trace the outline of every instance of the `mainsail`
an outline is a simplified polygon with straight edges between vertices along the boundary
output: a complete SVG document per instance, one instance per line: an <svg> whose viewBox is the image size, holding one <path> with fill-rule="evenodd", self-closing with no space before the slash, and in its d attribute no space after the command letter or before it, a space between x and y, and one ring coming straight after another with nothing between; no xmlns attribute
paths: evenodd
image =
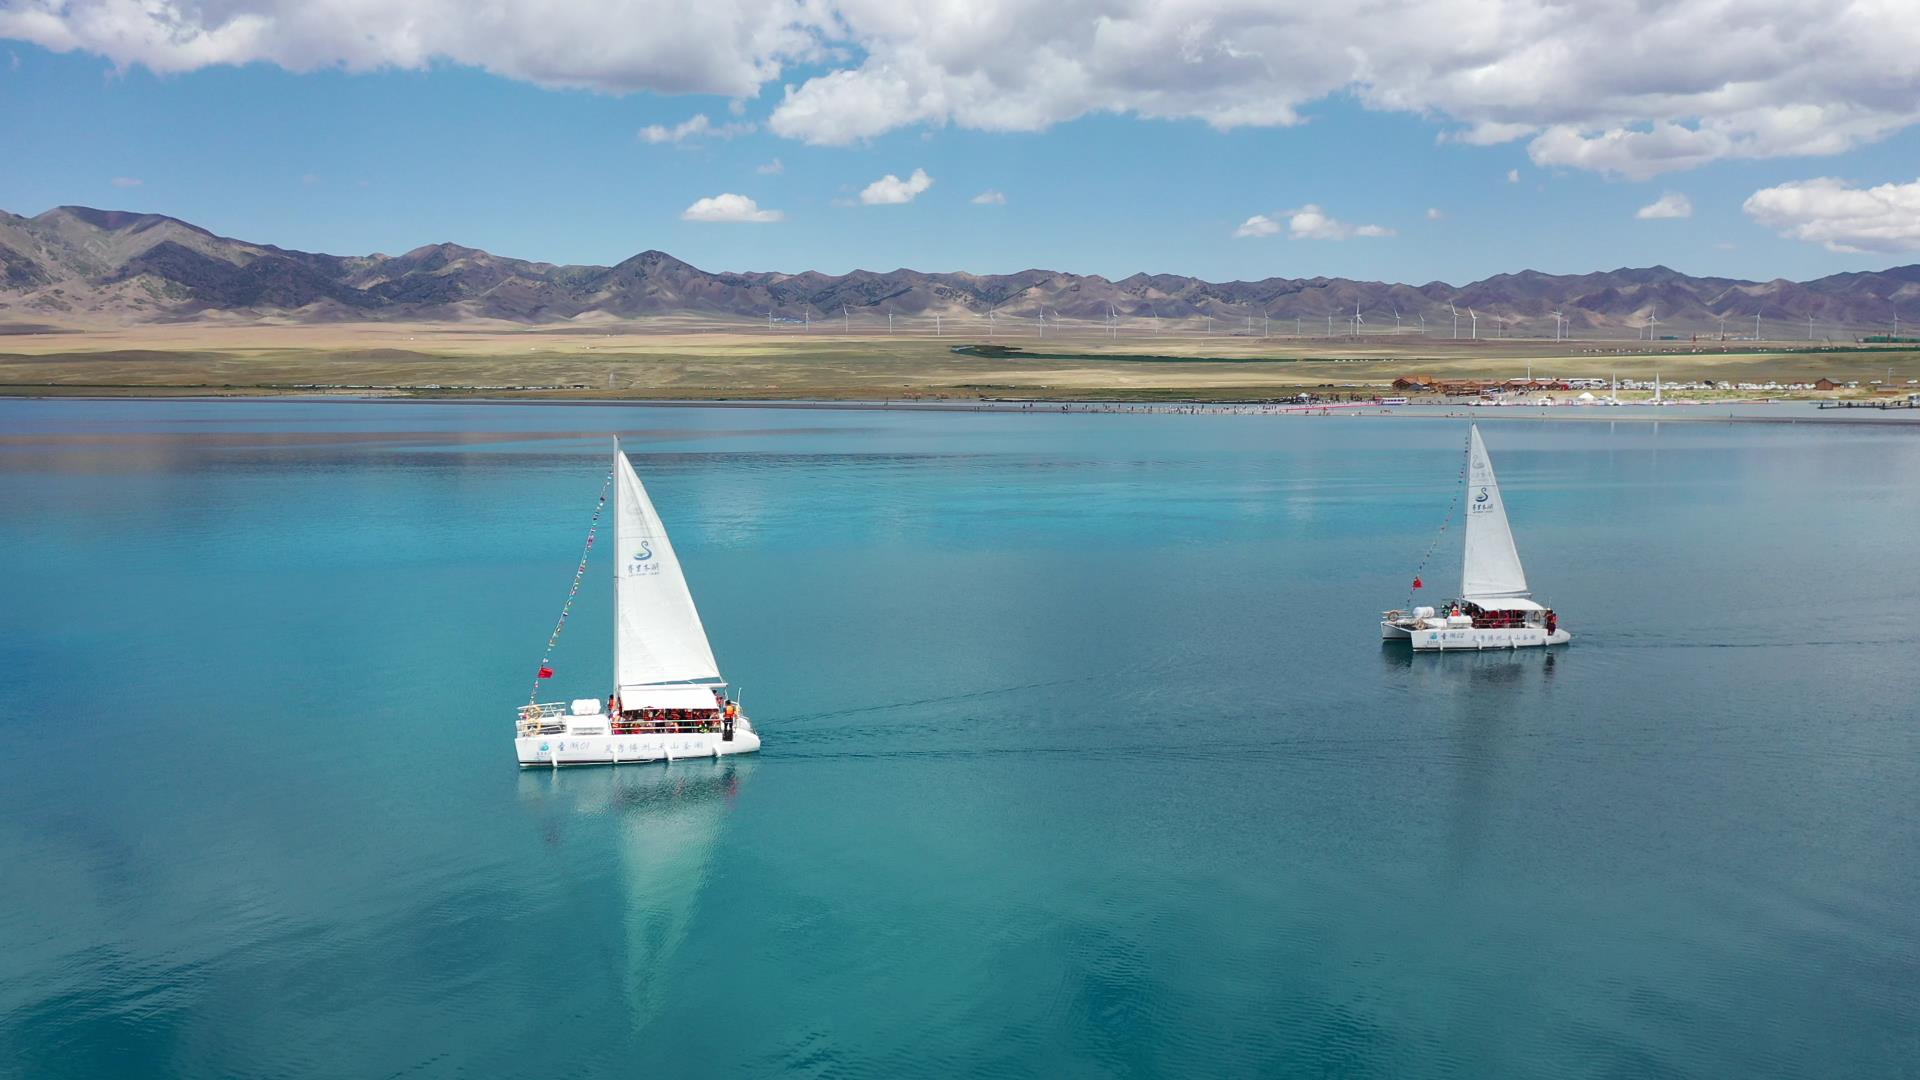
<svg viewBox="0 0 1920 1080"><path fill-rule="evenodd" d="M666 530L628 458L616 448L616 520L614 562L616 605L615 648L615 679L618 687L719 680L719 672L706 634Z"/></svg>
<svg viewBox="0 0 1920 1080"><path fill-rule="evenodd" d="M1467 598L1510 598L1530 595L1525 574L1518 554L1493 467L1476 425L1470 434L1466 520L1461 593Z"/></svg>

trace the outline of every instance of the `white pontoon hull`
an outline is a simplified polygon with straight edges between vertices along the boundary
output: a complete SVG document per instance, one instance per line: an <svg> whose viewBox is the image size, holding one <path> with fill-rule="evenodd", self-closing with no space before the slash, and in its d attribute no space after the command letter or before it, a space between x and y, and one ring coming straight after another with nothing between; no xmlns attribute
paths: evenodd
<svg viewBox="0 0 1920 1080"><path fill-rule="evenodd" d="M1562 629L1550 633L1542 627L1415 629L1393 628L1409 639L1414 651L1430 651L1506 649L1564 644L1571 640L1571 634ZM1387 623L1383 625L1383 635L1392 638L1400 636L1384 633L1393 624Z"/></svg>
<svg viewBox="0 0 1920 1080"><path fill-rule="evenodd" d="M720 732L579 735L562 733L519 736L515 740L519 764L523 767L545 767L631 764L691 759L707 759L758 751L762 742L750 727L743 724L735 728L732 740L726 740Z"/></svg>

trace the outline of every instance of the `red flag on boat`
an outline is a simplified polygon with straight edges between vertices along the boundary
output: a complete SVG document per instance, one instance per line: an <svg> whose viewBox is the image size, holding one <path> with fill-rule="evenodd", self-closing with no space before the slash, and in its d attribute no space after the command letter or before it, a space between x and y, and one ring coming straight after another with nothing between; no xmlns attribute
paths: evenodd
<svg viewBox="0 0 1920 1080"><path fill-rule="evenodd" d="M554 677L554 669L544 666L539 669L537 677L540 679L548 679Z"/></svg>
<svg viewBox="0 0 1920 1080"><path fill-rule="evenodd" d="M1412 589L1422 589L1423 584L1420 578L1417 575L1412 584Z"/></svg>

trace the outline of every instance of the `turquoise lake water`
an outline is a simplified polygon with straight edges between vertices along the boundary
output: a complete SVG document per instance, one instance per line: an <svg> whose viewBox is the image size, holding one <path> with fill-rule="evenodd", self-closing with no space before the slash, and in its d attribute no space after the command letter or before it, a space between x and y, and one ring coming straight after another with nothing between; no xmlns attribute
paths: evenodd
<svg viewBox="0 0 1920 1080"><path fill-rule="evenodd" d="M0 761L0 1076L820 1076L1887 1077L1920 1073L1920 431L1879 426L1481 420L1534 587L1576 639L1551 653L1416 656L1378 641L1378 612L1402 605L1458 482L1463 422L1444 418L1023 415L384 403L0 402L0 723L10 750ZM723 763L519 772L512 721L566 590L617 432L673 532L720 661L766 739L764 753ZM609 571L596 560L557 655L552 697L605 696L610 675ZM1437 599L1458 579L1455 532L1420 571Z"/></svg>

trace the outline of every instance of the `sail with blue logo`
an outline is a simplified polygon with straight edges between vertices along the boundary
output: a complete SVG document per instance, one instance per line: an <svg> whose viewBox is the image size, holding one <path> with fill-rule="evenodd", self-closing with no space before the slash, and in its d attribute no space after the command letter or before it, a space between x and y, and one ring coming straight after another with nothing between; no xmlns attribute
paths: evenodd
<svg viewBox="0 0 1920 1080"><path fill-rule="evenodd" d="M1461 595L1469 599L1523 598L1529 595L1528 584L1515 543L1491 461L1476 425L1471 429L1467 478L1465 535Z"/></svg>
<svg viewBox="0 0 1920 1080"><path fill-rule="evenodd" d="M616 445L614 574L616 602L615 653L615 683L624 695L629 688L690 683L718 683L720 672L671 541L632 464Z"/></svg>

